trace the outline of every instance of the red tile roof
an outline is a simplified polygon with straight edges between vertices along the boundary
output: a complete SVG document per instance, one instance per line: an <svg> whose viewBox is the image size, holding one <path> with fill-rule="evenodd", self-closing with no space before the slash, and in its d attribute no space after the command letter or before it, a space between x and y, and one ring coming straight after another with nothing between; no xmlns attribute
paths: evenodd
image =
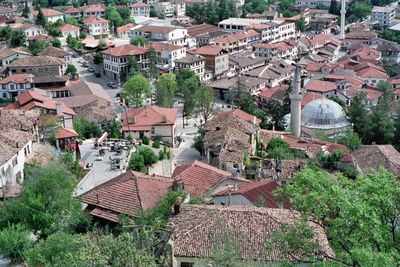
<svg viewBox="0 0 400 267"><path fill-rule="evenodd" d="M153 48L155 49L153 50L160 51L173 51L178 50L184 48L183 46L178 46L169 44L161 43L153 43L149 45Z"/></svg>
<svg viewBox="0 0 400 267"><path fill-rule="evenodd" d="M336 83L332 82L316 80L313 80L307 84L305 88L305 90L309 91L322 92L328 92L334 90L336 87Z"/></svg>
<svg viewBox="0 0 400 267"><path fill-rule="evenodd" d="M301 104L301 108L305 108L303 107L305 106L310 102L317 99L322 98L324 97L320 94L317 94L309 92L309 93L306 94L302 99Z"/></svg>
<svg viewBox="0 0 400 267"><path fill-rule="evenodd" d="M76 13L80 13L82 12L78 9L74 7L71 7L64 12L65 14Z"/></svg>
<svg viewBox="0 0 400 267"><path fill-rule="evenodd" d="M27 40L32 41L34 40L43 42L47 41L51 41L55 39L51 36L45 35L38 34L40 35L36 35L32 37L27 38L29 39Z"/></svg>
<svg viewBox="0 0 400 267"><path fill-rule="evenodd" d="M162 108L155 106L150 106L152 107L147 107L131 109L127 112L127 115L123 113L122 119L123 131L128 131L127 118L129 122L129 130L150 130L152 125L171 125L175 124L176 118L178 113L178 109L174 108ZM133 123L133 119L136 121Z"/></svg>
<svg viewBox="0 0 400 267"><path fill-rule="evenodd" d="M77 137L78 135L78 133L72 128L62 128L57 132L56 133L56 138L59 139L63 139Z"/></svg>
<svg viewBox="0 0 400 267"><path fill-rule="evenodd" d="M213 118L217 118L228 114L232 114L254 125L259 125L261 122L261 120L256 117L245 112L239 109L235 109L233 110L232 110L220 113L215 115ZM255 122L254 124L254 120L255 118Z"/></svg>
<svg viewBox="0 0 400 267"><path fill-rule="evenodd" d="M74 26L70 24L66 24L64 25L57 28L57 29L61 31L68 31L79 30L80 28L76 26Z"/></svg>
<svg viewBox="0 0 400 267"><path fill-rule="evenodd" d="M109 21L105 19L93 16L91 16L87 18L82 22L90 24L101 23L108 23Z"/></svg>
<svg viewBox="0 0 400 267"><path fill-rule="evenodd" d="M43 13L43 14L45 17L52 16L63 15L63 13L56 10L51 9L47 9L43 8L41 9ZM36 9L33 13L34 16L37 16L38 15L38 11Z"/></svg>
<svg viewBox="0 0 400 267"><path fill-rule="evenodd" d="M89 6L88 8L84 9L83 13L84 12L104 12L106 9L104 7L98 6Z"/></svg>
<svg viewBox="0 0 400 267"><path fill-rule="evenodd" d="M122 26L121 26L116 29L117 32L123 32L127 31L133 27L134 27L134 24L130 23L127 24Z"/></svg>
<svg viewBox="0 0 400 267"><path fill-rule="evenodd" d="M332 69L338 66L337 65L337 64L328 63L324 63L310 62L307 66L306 70L309 71L318 72L320 71L322 67L326 66Z"/></svg>
<svg viewBox="0 0 400 267"><path fill-rule="evenodd" d="M323 77L326 79L328 79L338 81L345 80L349 82L351 84L357 87L361 86L363 84L363 80L353 77L352 77L345 75L344 75L329 74Z"/></svg>
<svg viewBox="0 0 400 267"><path fill-rule="evenodd" d="M120 56L137 55L141 54L145 54L148 50L147 48L134 46L130 44L124 44L126 45L121 45L113 48L109 48L106 50L102 51L102 53L117 57Z"/></svg>
<svg viewBox="0 0 400 267"><path fill-rule="evenodd" d="M129 7L133 8L146 7L150 7L150 5L143 3L137 3L133 4Z"/></svg>
<svg viewBox="0 0 400 267"><path fill-rule="evenodd" d="M273 196L273 191L277 189L280 185L276 182L272 180L266 180L244 184L238 185L236 190L231 187L217 193L213 196L218 196L235 195L239 194L243 196L251 202L256 204L259 200L259 197L262 197L265 201L265 207L272 208L279 208L279 204L277 199ZM284 208L290 208L290 204L288 200L287 200Z"/></svg>
<svg viewBox="0 0 400 267"><path fill-rule="evenodd" d="M230 179L236 180L243 183L250 183L251 181L241 178L232 176L232 174L228 172L224 171L212 166L199 161L194 161L181 166L176 167L173 174L172 178L179 183L184 183L185 188L184 191L190 193L192 198L201 194L205 197L209 192L209 190L213 190L227 180Z"/></svg>
<svg viewBox="0 0 400 267"><path fill-rule="evenodd" d="M219 46L215 45L210 45L208 46L203 46L197 49L196 52L196 53L205 56L203 55L208 55L217 56L221 51L225 51Z"/></svg>
<svg viewBox="0 0 400 267"><path fill-rule="evenodd" d="M232 43L239 42L239 39L230 35L231 36L226 36L220 37L214 40L214 43Z"/></svg>
<svg viewBox="0 0 400 267"><path fill-rule="evenodd" d="M57 102L52 99L51 99L44 97L38 93L31 90L26 90L26 91L17 96L16 100L17 101L5 107L5 109L31 109L35 107L38 107L43 108L49 110L56 110L56 106ZM65 113L72 115L76 115L74 111L66 106L65 104L61 103L62 107L62 112Z"/></svg>
<svg viewBox="0 0 400 267"><path fill-rule="evenodd" d="M173 180L170 178L159 176L152 176L133 171L127 171L81 195L83 202L93 207L98 210L92 211L94 216L98 216L113 221L115 221L116 216L121 213L129 214L135 217L140 209L145 210L149 208L154 208L158 199L166 194L173 184ZM108 216L106 212L110 213Z"/></svg>
<svg viewBox="0 0 400 267"><path fill-rule="evenodd" d="M357 72L357 76L361 77L362 78L376 78L385 79L389 79L389 77L387 74L387 73L381 71L373 67L370 67L362 69Z"/></svg>
<svg viewBox="0 0 400 267"><path fill-rule="evenodd" d="M7 77L0 81L0 84L16 83L17 84L24 83L28 83L28 77L31 76L34 78L34 75L33 75L29 73L25 73L23 74L15 74Z"/></svg>

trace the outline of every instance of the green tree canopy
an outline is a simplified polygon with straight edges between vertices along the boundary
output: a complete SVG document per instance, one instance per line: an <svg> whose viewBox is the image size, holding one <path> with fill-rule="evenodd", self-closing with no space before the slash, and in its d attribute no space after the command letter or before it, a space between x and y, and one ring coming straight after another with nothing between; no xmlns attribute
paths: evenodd
<svg viewBox="0 0 400 267"><path fill-rule="evenodd" d="M110 21L111 25L114 27L114 31L117 27L119 27L123 25L123 20L119 12L117 12L116 8L112 6L110 6L106 8L106 19Z"/></svg>
<svg viewBox="0 0 400 267"><path fill-rule="evenodd" d="M203 86L198 90L196 91L194 95L195 103L195 113L201 116L202 119L204 123L207 123L208 119L210 119L213 114L214 116L215 112L215 97L213 88L209 86Z"/></svg>
<svg viewBox="0 0 400 267"><path fill-rule="evenodd" d="M135 37L130 40L130 44L136 46L140 46L144 47L142 46L147 45L149 44L149 42L145 37L139 36L137 36Z"/></svg>
<svg viewBox="0 0 400 267"><path fill-rule="evenodd" d="M71 74L72 76L76 76L78 74L77 69L73 64L68 64L67 67L65 74Z"/></svg>
<svg viewBox="0 0 400 267"><path fill-rule="evenodd" d="M290 183L283 188L276 190L275 194L279 199L283 192L293 205L293 209L299 211L304 215L300 220L305 222L311 215L314 222L322 226L329 237L329 243L335 254L334 262L351 266L372 266L378 262L383 266L394 266L400 259L400 248L397 243L400 233L397 224L400 218L397 208L400 204L400 185L393 175L382 169L378 172L372 171L368 174L360 175L354 180L350 179L339 173L333 176L326 172L314 169L304 169L298 173L297 177L292 178ZM283 242L300 242L300 240L292 240L289 235ZM297 237L302 236L298 228Z"/></svg>
<svg viewBox="0 0 400 267"><path fill-rule="evenodd" d="M151 94L150 85L149 81L144 77L141 75L135 75L135 76L128 80L123 86L123 93L122 91L123 96L128 102L128 104L131 104L136 106L137 107L141 104L143 103L143 97L150 97Z"/></svg>
<svg viewBox="0 0 400 267"><path fill-rule="evenodd" d="M46 28L47 24L46 18L45 18L43 13L40 7L39 6L38 14L35 19L36 26L37 25L41 26Z"/></svg>
<svg viewBox="0 0 400 267"><path fill-rule="evenodd" d="M52 43L53 47L61 48L61 41L59 39L55 38Z"/></svg>
<svg viewBox="0 0 400 267"><path fill-rule="evenodd" d="M19 29L11 31L10 36L10 41L12 46L16 47L20 46L25 45L26 41L26 37L25 32Z"/></svg>
<svg viewBox="0 0 400 267"><path fill-rule="evenodd" d="M178 85L176 79L175 74L171 73L167 73L159 77L159 78L155 86L156 88L156 100L157 104L161 107L171 107L173 104L173 98L178 89Z"/></svg>

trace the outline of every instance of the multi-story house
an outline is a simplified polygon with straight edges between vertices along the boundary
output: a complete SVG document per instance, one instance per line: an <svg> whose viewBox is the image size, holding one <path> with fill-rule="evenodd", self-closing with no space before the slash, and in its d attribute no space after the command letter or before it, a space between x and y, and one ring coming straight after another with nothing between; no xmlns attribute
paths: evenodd
<svg viewBox="0 0 400 267"><path fill-rule="evenodd" d="M152 43L150 46L154 49L157 54L157 65L159 69L166 70L171 70L176 66L175 61L182 58L186 56L186 48L182 46L177 46L168 44L160 43Z"/></svg>
<svg viewBox="0 0 400 267"><path fill-rule="evenodd" d="M150 17L150 7L152 7L148 4L142 3L135 3L130 6L131 10L131 15L132 17L139 16Z"/></svg>
<svg viewBox="0 0 400 267"><path fill-rule="evenodd" d="M126 74L129 70L129 61L128 57L135 57L137 63L141 72L146 72L149 68L148 48L134 46L129 44L124 44L126 45L122 45L102 51L104 60L103 65L104 71L107 77L116 81L119 82L121 81L121 74L125 73Z"/></svg>
<svg viewBox="0 0 400 267"><path fill-rule="evenodd" d="M298 43L301 48L306 51L309 51L313 53L316 53L319 49L324 48L324 46L330 42L334 39L332 35L326 34L320 34L309 37L304 37L300 39Z"/></svg>
<svg viewBox="0 0 400 267"><path fill-rule="evenodd" d="M66 68L68 64L72 64L72 54L68 52L67 51L56 47L50 46L45 48L40 52L39 51L38 56L48 56L61 59L62 60L64 60L64 64L65 68Z"/></svg>
<svg viewBox="0 0 400 267"><path fill-rule="evenodd" d="M74 7L71 7L67 9L64 13L64 19L73 18L77 20L80 20L81 18L81 11L78 9Z"/></svg>
<svg viewBox="0 0 400 267"><path fill-rule="evenodd" d="M232 36L234 35L229 35L227 36L223 36L218 38L214 40L215 45L216 45L224 49L230 53L232 53L240 51L240 48L243 43L239 38Z"/></svg>
<svg viewBox="0 0 400 267"><path fill-rule="evenodd" d="M40 10L42 11L47 23L52 22L54 23L55 22L60 19L63 20L64 16L64 14L63 13L56 10L51 9L47 9L43 8ZM33 12L34 17L37 17L38 13L37 9L36 11Z"/></svg>
<svg viewBox="0 0 400 267"><path fill-rule="evenodd" d="M110 32L109 27L109 21L105 19L93 16L87 18L82 22L84 22L84 26L90 35L94 37L95 38L106 38L108 37Z"/></svg>
<svg viewBox="0 0 400 267"><path fill-rule="evenodd" d="M185 2L181 1L179 2L175 2L175 11L177 12L175 12L177 17L185 16L186 8Z"/></svg>
<svg viewBox="0 0 400 267"><path fill-rule="evenodd" d="M268 62L273 62L277 60L285 59L289 59L291 60L296 58L298 53L297 45L293 45L289 42L281 41L283 42L273 43L271 44L261 43L254 45L255 53L257 57L265 58Z"/></svg>
<svg viewBox="0 0 400 267"><path fill-rule="evenodd" d="M30 133L15 129L8 128L0 130L0 178L2 193L1 198L8 197L14 197L18 195L15 189L17 185L21 185L23 183L24 173L24 164L26 159L33 153L32 142L34 135ZM21 192L20 188L18 191ZM12 192L14 192L14 196Z"/></svg>
<svg viewBox="0 0 400 267"><path fill-rule="evenodd" d="M189 69L196 73L197 76L199 76L200 81L203 82L205 81L205 76L204 78L205 72L205 61L203 57L199 55L188 55L188 56L175 60L175 72L179 72L182 69Z"/></svg>
<svg viewBox="0 0 400 267"><path fill-rule="evenodd" d="M15 49L5 49L7 50L0 51L0 65L3 67L7 67L9 64L17 59L20 59L25 57L29 57L32 55L29 53L24 51L20 51Z"/></svg>
<svg viewBox="0 0 400 267"><path fill-rule="evenodd" d="M125 38L129 37L129 30L134 27L134 24L132 23L128 23L128 24L121 26L116 29L117 36L121 38Z"/></svg>
<svg viewBox="0 0 400 267"><path fill-rule="evenodd" d="M160 42L161 41L165 41L171 44L181 46L185 46L187 41L187 29L183 28L174 27L160 26L154 26L147 25L129 30L129 34L131 39L137 36L141 36L146 38L150 41Z"/></svg>
<svg viewBox="0 0 400 267"><path fill-rule="evenodd" d="M0 7L0 16L10 18L15 16L16 14L16 10L11 8L5 7Z"/></svg>
<svg viewBox="0 0 400 267"><path fill-rule="evenodd" d="M378 25L380 29L385 29L389 27L391 22L394 20L396 14L395 10L397 7L397 2L390 5L384 6L374 6L372 10L371 19L371 21L375 21L378 22Z"/></svg>
<svg viewBox="0 0 400 267"><path fill-rule="evenodd" d="M23 24L20 28L25 34L27 38L33 37L39 35L44 35L47 33L45 29L41 26L32 24Z"/></svg>
<svg viewBox="0 0 400 267"><path fill-rule="evenodd" d="M33 75L29 73L24 73L26 74L16 74L9 76L4 79L0 81L0 98L12 98L17 96L24 92L25 90L30 89L34 87L34 77Z"/></svg>
<svg viewBox="0 0 400 267"><path fill-rule="evenodd" d="M63 37L68 37L68 35L71 35L73 37L79 37L80 33L80 29L79 27L68 24L66 24L57 28L60 32Z"/></svg>
<svg viewBox="0 0 400 267"><path fill-rule="evenodd" d="M310 8L316 8L316 6L320 4L328 8L330 7L330 5L331 1L327 0L296 0L296 4L299 5L304 5ZM337 0L338 4L339 6L340 4L341 0ZM346 0L347 3L351 2L351 0Z"/></svg>
<svg viewBox="0 0 400 267"><path fill-rule="evenodd" d="M158 17L162 18L173 17L174 15L175 10L175 6L173 3L167 2L158 2L154 4L154 10L155 10Z"/></svg>
<svg viewBox="0 0 400 267"><path fill-rule="evenodd" d="M201 47L196 50L196 54L200 55L204 58L205 62L205 67L211 70L213 73L214 78L218 78L222 76L226 75L229 69L229 56L228 52L220 47L215 45L210 45L212 46L207 46Z"/></svg>
<svg viewBox="0 0 400 267"><path fill-rule="evenodd" d="M87 16L88 17L93 16L100 17L104 18L106 16L105 12L105 8L102 6L89 6L89 7L83 10L83 16Z"/></svg>

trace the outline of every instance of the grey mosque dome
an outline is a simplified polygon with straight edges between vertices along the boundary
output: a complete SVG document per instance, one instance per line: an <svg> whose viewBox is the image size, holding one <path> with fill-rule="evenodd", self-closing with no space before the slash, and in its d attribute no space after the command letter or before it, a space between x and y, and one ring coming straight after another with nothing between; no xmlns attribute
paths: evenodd
<svg viewBox="0 0 400 267"><path fill-rule="evenodd" d="M347 120L346 115L343 109L339 104L334 101L324 98L320 98L322 99L317 99L310 102L305 106L301 112L301 126L306 128L313 129L329 130L338 129L351 126L351 123Z"/></svg>

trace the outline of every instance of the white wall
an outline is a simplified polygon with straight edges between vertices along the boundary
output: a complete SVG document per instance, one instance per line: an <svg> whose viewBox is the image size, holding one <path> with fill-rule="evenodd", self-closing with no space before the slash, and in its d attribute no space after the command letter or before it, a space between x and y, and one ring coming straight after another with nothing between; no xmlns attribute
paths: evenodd
<svg viewBox="0 0 400 267"><path fill-rule="evenodd" d="M251 206L255 205L242 195L240 194L235 194L230 196L217 196L213 198L214 204L215 205L251 205Z"/></svg>

